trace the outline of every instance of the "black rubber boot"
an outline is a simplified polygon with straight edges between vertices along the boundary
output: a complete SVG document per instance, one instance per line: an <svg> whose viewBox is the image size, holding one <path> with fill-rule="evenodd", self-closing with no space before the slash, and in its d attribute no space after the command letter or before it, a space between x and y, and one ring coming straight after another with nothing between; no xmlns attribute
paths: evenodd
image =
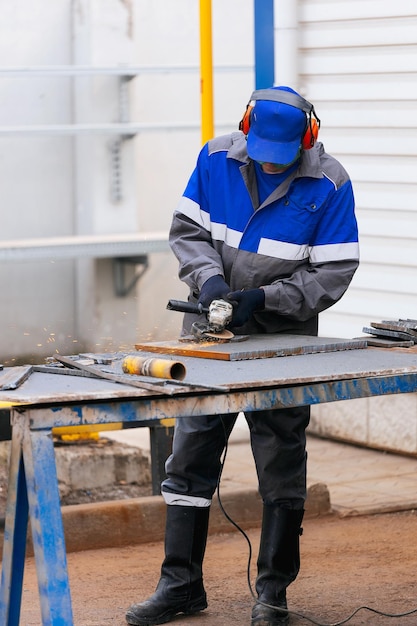
<svg viewBox="0 0 417 626"><path fill-rule="evenodd" d="M161 569L161 576L155 592L150 598L140 603L134 604L126 611L126 620L129 625L140 626L148 626L166 623L170 621L178 614L193 614L203 610L207 607L206 593L203 586L202 567L207 538L210 507L201 508L184 506L168 505L167 510L165 541L165 557Z"/></svg>
<svg viewBox="0 0 417 626"><path fill-rule="evenodd" d="M259 603L254 604L252 612L251 626L286 626L289 622L289 617L287 611L286 590L289 584L294 581L298 574L300 566L299 538L302 533L301 524L305 510L293 510L274 505L264 505L260 546L258 560L258 575L256 581L256 589L259 601L285 610L281 611L267 607Z"/></svg>

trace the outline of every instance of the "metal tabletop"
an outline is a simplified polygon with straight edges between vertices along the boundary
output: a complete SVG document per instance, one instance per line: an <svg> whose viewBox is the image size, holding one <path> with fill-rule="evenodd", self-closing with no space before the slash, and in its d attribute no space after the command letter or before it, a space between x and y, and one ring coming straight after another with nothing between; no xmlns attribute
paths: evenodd
<svg viewBox="0 0 417 626"><path fill-rule="evenodd" d="M169 356L171 360L179 360L186 366L186 375L181 384L176 381L162 383L155 379L151 380L156 384L161 384L161 389L168 388L171 395L186 395L210 392L209 386L213 386L213 393L223 390L227 392L248 389L259 389L305 385L321 382L396 376L400 377L417 372L417 353L379 348L367 348L280 357L261 358L233 361L214 360L183 356L179 357ZM126 384L116 384L110 381L77 376L71 376L34 372L24 383L14 390L0 391L0 402L15 404L25 404L35 407L39 405L130 398L148 398L155 395L151 391L130 386L128 381L149 381L151 377L125 376ZM106 372L111 371L121 374L121 365L116 358L111 370L108 366L96 366ZM155 358L155 354L148 352L140 354ZM198 384L204 384L202 388L198 390Z"/></svg>

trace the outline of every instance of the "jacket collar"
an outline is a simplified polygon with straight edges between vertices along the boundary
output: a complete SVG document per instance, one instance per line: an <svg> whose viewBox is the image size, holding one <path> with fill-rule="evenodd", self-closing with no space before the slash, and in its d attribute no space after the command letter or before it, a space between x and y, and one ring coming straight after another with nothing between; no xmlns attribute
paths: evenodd
<svg viewBox="0 0 417 626"><path fill-rule="evenodd" d="M322 169L320 163L320 155L324 153L324 148L321 143L317 143L311 150L303 151L300 161L299 167L284 180L264 202L260 207L256 180L255 169L253 162L248 156L246 146L246 137L240 132L236 132L231 134L232 144L227 153L227 158L232 158L241 162L240 170L253 205L254 210L261 208L284 196L295 179L300 177L321 178L323 177Z"/></svg>

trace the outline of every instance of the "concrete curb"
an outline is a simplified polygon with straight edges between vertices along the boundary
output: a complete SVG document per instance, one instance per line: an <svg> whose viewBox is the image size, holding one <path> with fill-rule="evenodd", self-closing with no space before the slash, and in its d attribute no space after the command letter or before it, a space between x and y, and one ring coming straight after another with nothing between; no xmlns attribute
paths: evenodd
<svg viewBox="0 0 417 626"><path fill-rule="evenodd" d="M62 507L62 512L67 552L99 549L162 541L164 537L166 507L162 496L149 496L140 498L89 504L71 505ZM244 530L261 526L262 502L257 490L243 489L239 490L225 489L220 494L223 507L229 516ZM325 484L318 483L309 487L305 510L305 518L331 514L329 493ZM216 496L213 502L209 530L210 534L235 532L236 528L225 518ZM28 536L27 556L33 555L32 541ZM2 534L0 544L4 543Z"/></svg>

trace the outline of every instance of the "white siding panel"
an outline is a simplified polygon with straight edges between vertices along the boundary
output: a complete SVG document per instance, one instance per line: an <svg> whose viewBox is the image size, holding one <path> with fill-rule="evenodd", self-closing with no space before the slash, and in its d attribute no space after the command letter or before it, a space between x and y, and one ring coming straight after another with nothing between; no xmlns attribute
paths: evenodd
<svg viewBox="0 0 417 626"><path fill-rule="evenodd" d="M417 212L417 184L408 184L398 185L386 183L377 185L367 182L356 182L355 187L355 195L357 207L364 209L380 210L381 214L377 214L377 219L386 220L387 218L382 211L389 210L394 211L389 214L391 224L404 218L398 215L401 210L406 210L409 218L408 212Z"/></svg>
<svg viewBox="0 0 417 626"><path fill-rule="evenodd" d="M354 278L352 285L352 290L355 288L363 290L380 291L388 291L393 294L399 295L403 294L417 296L417 290L416 269L413 267L401 267L390 264L390 255L386 253L386 263L375 264L367 263L363 261ZM417 309L415 314L417 317Z"/></svg>
<svg viewBox="0 0 417 626"><path fill-rule="evenodd" d="M401 72L373 74L364 74L360 72L360 59L358 59L357 73L349 74L345 73L345 68L340 67L334 75L324 74L320 66L315 68L314 74L306 75L303 61L306 55L301 55L300 62L301 81L303 86L302 93L315 104L320 117L322 107L321 103L338 108L351 103L359 110L363 107L371 107L373 103L376 107L383 103L389 105L394 99L398 103L394 110L398 111L403 103L407 110L410 105L416 109L417 91L417 72ZM343 116L339 117L339 125L343 130Z"/></svg>
<svg viewBox="0 0 417 626"><path fill-rule="evenodd" d="M339 153L350 154L384 156L408 156L413 157L412 162L417 166L416 151L417 134L415 129L407 128L388 128L381 132L381 129L361 128L350 128L349 131L342 136L339 129L326 130L326 142L331 146L331 150Z"/></svg>
<svg viewBox="0 0 417 626"><path fill-rule="evenodd" d="M417 294L393 294L388 298L385 291L370 288L356 289L353 285L343 298L334 306L319 315L319 334L323 336L344 337L355 337L364 336L363 327L369 327L370 323L389 319L410 318L415 319L416 315L417 299Z"/></svg>
<svg viewBox="0 0 417 626"><path fill-rule="evenodd" d="M384 265L389 262L392 265L413 267L415 274L415 282L417 282L417 274L416 251L417 250L416 239L409 238L409 239L393 237L372 237L365 235L361 237L361 249L360 254L361 262L365 262Z"/></svg>
<svg viewBox="0 0 417 626"><path fill-rule="evenodd" d="M379 236L383 237L410 238L415 238L417 241L417 205L414 211L406 211L396 210L392 211L370 210L361 210L357 211L359 229L361 236L367 235L375 237Z"/></svg>
<svg viewBox="0 0 417 626"><path fill-rule="evenodd" d="M337 311L332 308L320 315L319 322L319 335L323 337L353 338L365 336L362 330L363 327L368 325L370 320L368 315L363 316L351 314L346 314Z"/></svg>
<svg viewBox="0 0 417 626"><path fill-rule="evenodd" d="M389 299L386 295L386 291L369 288L359 290L352 288L349 292L349 297L345 297L333 307L333 312L357 316L364 320L364 324L368 326L371 321L380 321L385 319L416 318L417 294L403 294L400 296L392 295ZM356 332L359 334L362 329L358 328Z"/></svg>
<svg viewBox="0 0 417 626"><path fill-rule="evenodd" d="M322 122L320 137L328 152L340 160L351 176L355 194L360 241L361 264L345 296L333 307L321 315L320 332L334 336L359 336L363 326L379 319L417 316L417 23L417 0L299 0L299 89L313 103Z"/></svg>
<svg viewBox="0 0 417 626"><path fill-rule="evenodd" d="M369 181L377 183L392 183L407 184L415 179L417 170L417 157L380 157L376 155L367 156L347 154L342 149L340 153L335 154L334 149L328 150L340 159L350 174L354 185L356 181Z"/></svg>
<svg viewBox="0 0 417 626"><path fill-rule="evenodd" d="M343 129L360 129L369 128L383 130L382 136L385 137L384 133L387 127L392 128L404 128L414 133L417 128L416 101L380 100L376 98L371 101L361 102L353 101L334 102L330 103L314 99L316 111L322 121L322 129L321 134L332 128L337 129L340 134L340 120L343 119ZM392 96L398 91L394 89ZM386 83L383 88L386 90Z"/></svg>
<svg viewBox="0 0 417 626"><path fill-rule="evenodd" d="M396 0L396 3L391 0L351 0L347 1L343 0L318 0L314 1L300 1L300 22L307 22L345 20L356 20L374 18L393 18L405 16L410 16L412 17L416 15L416 5L415 0Z"/></svg>
<svg viewBox="0 0 417 626"><path fill-rule="evenodd" d="M417 15L415 17L377 20L350 21L318 22L306 25L303 37L303 47L310 50L319 49L349 47L391 46L401 44L416 44Z"/></svg>
<svg viewBox="0 0 417 626"><path fill-rule="evenodd" d="M403 73L417 72L417 45L386 47L379 46L375 47L352 47L317 50L310 50L302 55L300 59L302 66L302 73L309 75L322 74L337 75L341 73L348 74L368 74L380 73L384 74L388 72Z"/></svg>

